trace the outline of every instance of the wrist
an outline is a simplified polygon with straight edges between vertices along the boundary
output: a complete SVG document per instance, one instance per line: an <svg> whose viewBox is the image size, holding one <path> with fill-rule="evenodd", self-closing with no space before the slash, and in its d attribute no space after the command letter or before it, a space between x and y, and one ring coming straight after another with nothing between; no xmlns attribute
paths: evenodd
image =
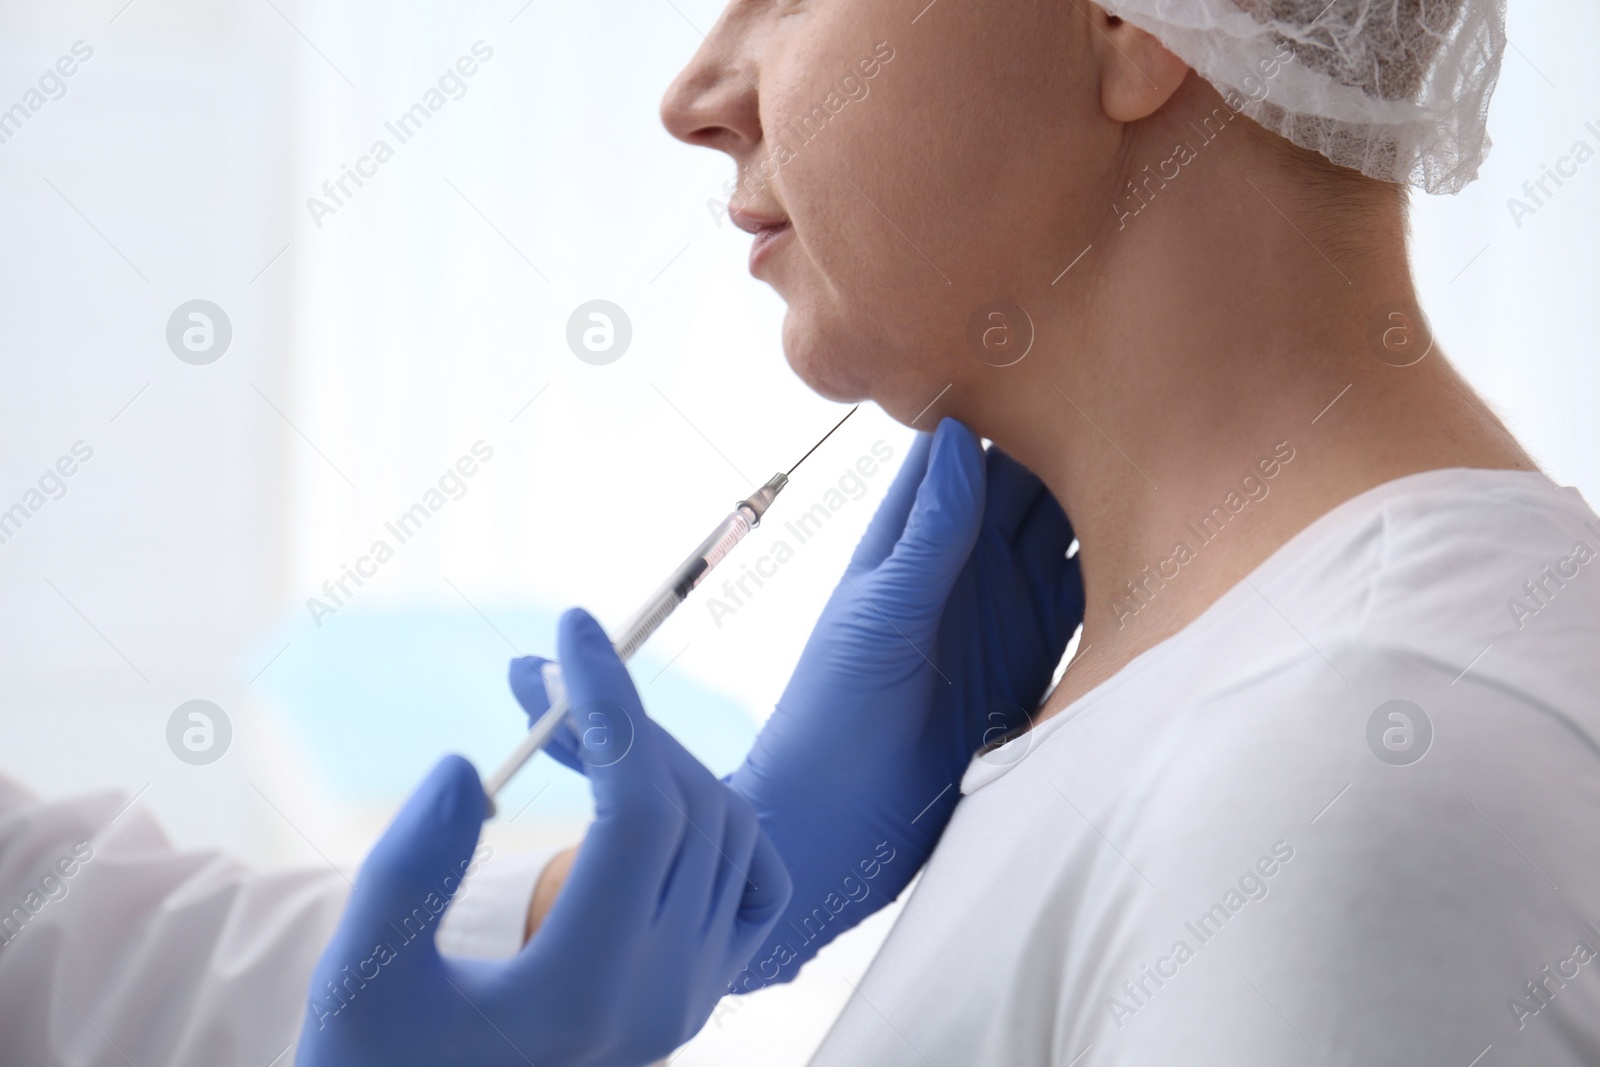
<svg viewBox="0 0 1600 1067"><path fill-rule="evenodd" d="M570 846L555 854L546 865L535 884L528 905L523 935L524 943L533 937L557 898L568 876L577 853L577 846Z"/></svg>
<svg viewBox="0 0 1600 1067"><path fill-rule="evenodd" d="M554 846L517 850L496 850L486 843L480 843L470 866L440 921L437 944L441 954L480 959L508 959L516 955L524 944L529 903L535 887L557 850Z"/></svg>

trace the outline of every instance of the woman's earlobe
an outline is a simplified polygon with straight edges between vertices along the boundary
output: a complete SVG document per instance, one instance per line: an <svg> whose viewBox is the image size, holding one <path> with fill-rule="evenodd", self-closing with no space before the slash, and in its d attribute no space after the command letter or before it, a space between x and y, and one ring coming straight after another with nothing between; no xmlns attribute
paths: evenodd
<svg viewBox="0 0 1600 1067"><path fill-rule="evenodd" d="M1117 122L1134 122L1154 114L1174 95L1187 76L1190 67L1151 34L1115 16L1105 16L1105 26L1097 28L1100 39L1102 107L1108 117Z"/></svg>

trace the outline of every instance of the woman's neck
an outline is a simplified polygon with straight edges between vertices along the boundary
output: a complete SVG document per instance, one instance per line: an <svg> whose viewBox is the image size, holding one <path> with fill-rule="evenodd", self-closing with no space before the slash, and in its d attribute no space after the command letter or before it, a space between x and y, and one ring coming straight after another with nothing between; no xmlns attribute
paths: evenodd
<svg viewBox="0 0 1600 1067"><path fill-rule="evenodd" d="M1038 473L1061 501L1077 531L1088 602L1079 658L1046 708L1053 713L1189 622L1305 526L1343 501L1397 477L1443 467L1534 469L1533 463L1446 362L1417 311L1405 255L1401 204L1352 213L1340 227L1319 221L1318 186L1280 166L1264 166L1256 141L1236 145L1195 160L1151 196L1136 216L1114 215L1073 270L1035 301L1033 352L966 393L974 401L951 411Z"/></svg>

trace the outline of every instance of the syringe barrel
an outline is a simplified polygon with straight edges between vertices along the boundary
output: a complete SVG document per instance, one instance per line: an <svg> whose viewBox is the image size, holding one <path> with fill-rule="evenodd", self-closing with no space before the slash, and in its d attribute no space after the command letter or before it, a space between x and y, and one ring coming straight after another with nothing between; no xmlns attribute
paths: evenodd
<svg viewBox="0 0 1600 1067"><path fill-rule="evenodd" d="M663 586L641 610L626 623L614 645L618 657L625 662L630 659L646 641L672 613L683 598L673 587Z"/></svg>
<svg viewBox="0 0 1600 1067"><path fill-rule="evenodd" d="M680 570L680 576L689 582L683 590L685 595L701 581L709 571L723 560L731 551L756 525L758 520L748 507L742 504L728 516L685 563Z"/></svg>
<svg viewBox="0 0 1600 1067"><path fill-rule="evenodd" d="M628 660L714 567L718 565L759 523L761 518L788 481L786 474L778 474L735 506L734 510L695 549L622 628L614 645L621 659Z"/></svg>
<svg viewBox="0 0 1600 1067"><path fill-rule="evenodd" d="M698 584L756 525L759 517L742 501L738 508L724 519L620 630L614 645L620 658L626 662L664 622Z"/></svg>
<svg viewBox="0 0 1600 1067"><path fill-rule="evenodd" d="M613 643L619 658L626 663L715 566L756 526L788 480L786 474L778 474L738 504L735 508L657 590L638 612L624 624ZM485 781L490 816L495 812L495 796L515 774L565 721L566 701L563 695L558 697L508 758ZM559 669L550 664L549 673L554 674ZM547 685L555 680L547 675Z"/></svg>

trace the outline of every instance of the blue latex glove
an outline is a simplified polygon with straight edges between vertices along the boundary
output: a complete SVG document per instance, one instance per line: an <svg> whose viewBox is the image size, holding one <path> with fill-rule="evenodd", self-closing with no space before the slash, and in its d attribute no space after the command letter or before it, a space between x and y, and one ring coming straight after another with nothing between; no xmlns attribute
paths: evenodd
<svg viewBox="0 0 1600 1067"><path fill-rule="evenodd" d="M460 757L446 757L420 786L366 859L339 928L315 971L297 1061L303 1067L415 1066L642 1065L667 1055L696 1032L774 924L790 893L789 877L748 804L717 780L643 713L631 681L602 630L586 613L572 610L561 619L558 648L573 706L586 717L580 745L597 812L564 887L533 939L510 961L444 958L435 947L436 926L475 848L486 803L473 767Z"/></svg>
<svg viewBox="0 0 1600 1067"><path fill-rule="evenodd" d="M966 427L946 418L932 436L919 437L819 619L778 706L729 784L752 801L795 882L795 893L776 931L739 984L741 990L788 979L823 945L896 897L930 854L958 801L960 780L975 752L1027 727L1084 612L1083 587L1077 559L1065 558L1074 533L1056 500L1030 472L995 448L985 451Z"/></svg>
<svg viewBox="0 0 1600 1067"><path fill-rule="evenodd" d="M933 435L919 436L820 618L781 699L746 760L727 781L752 801L794 881L794 895L774 934L735 985L740 992L790 978L819 948L896 897L924 862L956 807L961 777L975 752L1027 727L1072 634L1083 618L1084 599L1079 563L1064 556L1074 536L1060 505L1032 474L998 449L984 450L966 427L947 418ZM539 657L513 661L510 686L532 719L548 706ZM572 735L558 731L546 751L576 767Z"/></svg>

